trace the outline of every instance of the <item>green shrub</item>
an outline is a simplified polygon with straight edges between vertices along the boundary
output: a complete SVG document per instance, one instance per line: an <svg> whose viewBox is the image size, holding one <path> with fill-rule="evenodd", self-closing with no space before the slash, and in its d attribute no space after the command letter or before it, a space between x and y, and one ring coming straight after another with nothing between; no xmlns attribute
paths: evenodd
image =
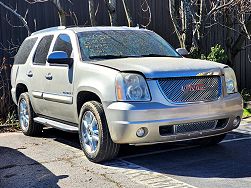
<svg viewBox="0 0 251 188"><path fill-rule="evenodd" d="M251 110L249 109L243 109L243 114L242 118L246 118L251 116Z"/></svg>
<svg viewBox="0 0 251 188"><path fill-rule="evenodd" d="M16 114L13 110L13 112L9 112L7 116L7 120L6 120L5 124L12 125L16 125L18 121L17 120Z"/></svg>
<svg viewBox="0 0 251 188"><path fill-rule="evenodd" d="M207 60L221 63L225 63L227 59L227 56L224 50L221 46L222 45L217 44L213 47L211 47L211 49L210 53L206 56L205 54L201 53L199 49L197 48L192 48L189 55L190 58L199 59Z"/></svg>
<svg viewBox="0 0 251 188"><path fill-rule="evenodd" d="M224 50L221 46L222 45L216 44L216 46L215 47L211 47L211 51L208 55L206 59L212 61L218 62L221 63L225 63L227 59L227 56Z"/></svg>

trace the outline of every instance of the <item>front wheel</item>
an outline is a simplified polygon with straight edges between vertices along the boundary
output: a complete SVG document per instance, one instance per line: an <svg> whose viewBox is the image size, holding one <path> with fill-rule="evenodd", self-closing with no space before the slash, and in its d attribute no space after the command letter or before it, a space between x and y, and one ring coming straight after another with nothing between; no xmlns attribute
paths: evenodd
<svg viewBox="0 0 251 188"><path fill-rule="evenodd" d="M114 143L111 138L109 131L104 111L102 105L98 102L94 101L90 101L85 103L82 107L80 112L79 127L79 136L81 147L84 152L86 156L90 161L98 163L103 161L110 160L116 157L119 151L119 144Z"/></svg>

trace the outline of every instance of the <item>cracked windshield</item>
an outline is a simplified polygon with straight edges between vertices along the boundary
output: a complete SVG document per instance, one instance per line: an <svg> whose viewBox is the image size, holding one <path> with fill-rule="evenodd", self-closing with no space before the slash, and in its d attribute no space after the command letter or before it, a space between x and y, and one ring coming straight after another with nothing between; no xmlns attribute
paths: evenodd
<svg viewBox="0 0 251 188"><path fill-rule="evenodd" d="M121 30L117 31L113 30L105 30L103 31L93 31L78 33L80 47L83 59L109 59L114 58L137 57L147 57L145 56L154 57L160 57L164 56L165 57L179 57L179 55L166 41L156 34L152 32L148 31L140 30L139 31Z"/></svg>

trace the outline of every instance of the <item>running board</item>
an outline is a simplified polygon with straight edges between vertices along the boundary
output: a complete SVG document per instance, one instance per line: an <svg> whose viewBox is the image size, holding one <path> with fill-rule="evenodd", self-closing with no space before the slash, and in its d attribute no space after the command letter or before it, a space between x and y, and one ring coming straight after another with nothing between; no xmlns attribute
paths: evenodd
<svg viewBox="0 0 251 188"><path fill-rule="evenodd" d="M59 122L52 120L47 119L42 117L36 117L35 119L34 117L34 121L37 123L40 123L46 126L49 126L63 131L72 132L78 132L78 127L70 126L70 125Z"/></svg>

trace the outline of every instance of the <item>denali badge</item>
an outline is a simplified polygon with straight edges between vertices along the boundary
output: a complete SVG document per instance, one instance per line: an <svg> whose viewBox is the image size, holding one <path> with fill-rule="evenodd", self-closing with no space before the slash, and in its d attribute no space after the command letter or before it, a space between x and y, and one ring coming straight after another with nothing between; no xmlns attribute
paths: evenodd
<svg viewBox="0 0 251 188"><path fill-rule="evenodd" d="M205 84L187 84L189 85L182 86L181 90L185 92L188 91L202 91L206 89L206 88Z"/></svg>

